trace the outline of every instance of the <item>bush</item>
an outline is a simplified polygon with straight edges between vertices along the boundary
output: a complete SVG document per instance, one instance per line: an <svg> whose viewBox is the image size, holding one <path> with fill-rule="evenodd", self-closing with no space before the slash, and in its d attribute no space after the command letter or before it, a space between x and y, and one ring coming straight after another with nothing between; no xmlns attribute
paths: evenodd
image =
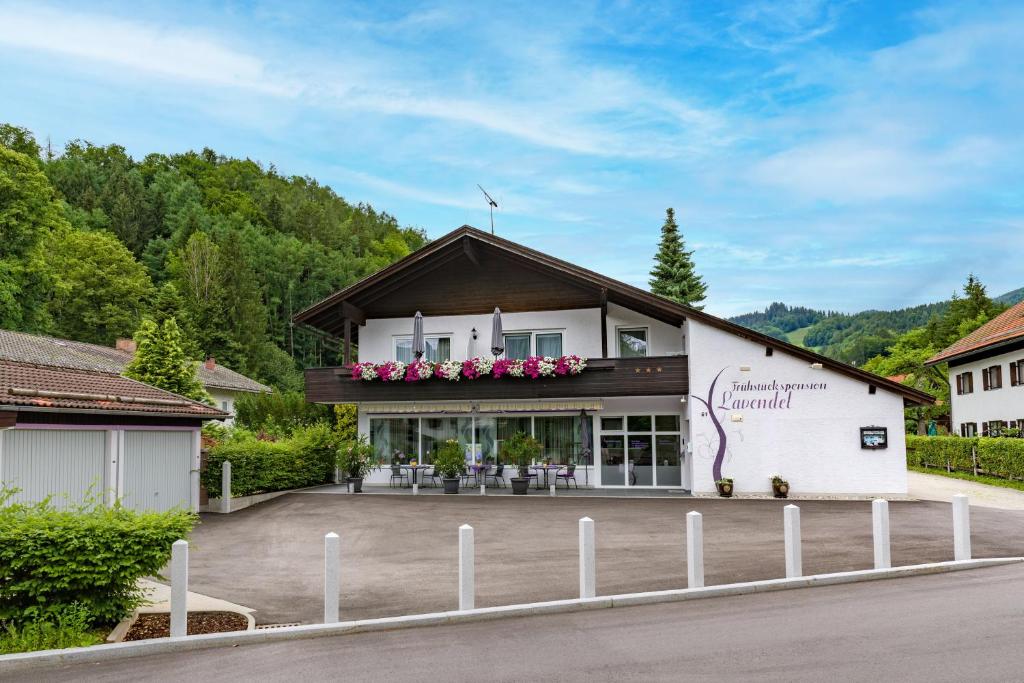
<svg viewBox="0 0 1024 683"><path fill-rule="evenodd" d="M356 438L343 441L340 445L337 453L336 466L350 478L364 478L374 469L380 466L381 462L375 458L373 446L369 444L364 434Z"/></svg>
<svg viewBox="0 0 1024 683"><path fill-rule="evenodd" d="M1010 479L1024 479L1024 439L981 437L932 437L907 435L907 456L908 464L915 467L928 466L973 472L972 449L976 449L977 465L980 471L993 476Z"/></svg>
<svg viewBox="0 0 1024 683"><path fill-rule="evenodd" d="M92 614L79 602L57 608L46 618L38 618L18 624L11 622L0 624L0 654L8 654L53 649L90 646L102 642L101 636L91 629Z"/></svg>
<svg viewBox="0 0 1024 683"><path fill-rule="evenodd" d="M464 453L462 447L456 439L448 439L440 448L433 458L433 463L436 471L444 478L449 479L456 478L462 473L466 466Z"/></svg>
<svg viewBox="0 0 1024 683"><path fill-rule="evenodd" d="M303 392L275 392L269 393L248 394L238 399L235 404L236 422L240 425L252 430L284 435L289 434L298 428L331 421L332 412L329 406L306 402Z"/></svg>
<svg viewBox="0 0 1024 683"><path fill-rule="evenodd" d="M275 441L260 440L249 432L237 430L230 439L214 446L210 452L207 468L202 475L203 484L211 495L220 495L222 464L226 459L232 463L232 496L242 496L298 488L326 483L332 480L339 440L338 435L326 424L321 423L295 430L292 436Z"/></svg>
<svg viewBox="0 0 1024 683"><path fill-rule="evenodd" d="M139 605L143 597L137 586L138 579L157 575L170 559L171 543L187 536L197 520L191 512L177 510L159 513L152 512L140 513L117 506L107 507L96 501L75 508L58 510L47 501L35 504L7 504L11 492L0 492L0 620L19 624L34 620L52 620L70 605L77 603L97 622L104 624L117 622Z"/></svg>

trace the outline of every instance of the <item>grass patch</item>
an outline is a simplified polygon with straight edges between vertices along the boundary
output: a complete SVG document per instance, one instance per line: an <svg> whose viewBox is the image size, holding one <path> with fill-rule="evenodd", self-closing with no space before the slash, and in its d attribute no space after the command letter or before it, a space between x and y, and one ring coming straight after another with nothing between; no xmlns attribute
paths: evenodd
<svg viewBox="0 0 1024 683"><path fill-rule="evenodd" d="M77 603L60 608L44 617L18 624L10 623L0 624L0 654L8 654L44 650L91 646L103 642L104 633L92 627L89 612L81 605Z"/></svg>
<svg viewBox="0 0 1024 683"><path fill-rule="evenodd" d="M948 472L942 468L928 468L921 466L908 465L908 470L923 473L936 475L956 479L970 481L1000 487L1024 491L1024 481L1011 480L985 475L975 475L969 472L956 471Z"/></svg>

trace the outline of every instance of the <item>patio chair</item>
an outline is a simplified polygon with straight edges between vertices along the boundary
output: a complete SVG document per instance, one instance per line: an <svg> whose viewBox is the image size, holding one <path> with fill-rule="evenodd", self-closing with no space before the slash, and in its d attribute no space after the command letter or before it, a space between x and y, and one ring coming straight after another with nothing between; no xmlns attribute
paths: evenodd
<svg viewBox="0 0 1024 683"><path fill-rule="evenodd" d="M440 474L434 466L431 470L422 470L422 483L425 484L429 480L432 487L436 487L443 482Z"/></svg>
<svg viewBox="0 0 1024 683"><path fill-rule="evenodd" d="M475 482L476 475L469 467L465 467L462 472L460 476L461 481L461 485L465 486L469 485L471 481Z"/></svg>
<svg viewBox="0 0 1024 683"><path fill-rule="evenodd" d="M397 479L400 487L404 486L408 479L407 475L403 471L400 465L394 464L391 467L391 475L389 483L389 487L393 487Z"/></svg>
<svg viewBox="0 0 1024 683"><path fill-rule="evenodd" d="M556 483L560 480L564 481L566 488L569 488L569 482L571 481L574 486L578 489L578 483L575 478L575 474L576 464L568 464L566 472L560 472L556 473Z"/></svg>
<svg viewBox="0 0 1024 683"><path fill-rule="evenodd" d="M504 481L503 476L504 464L498 464L493 470L486 473L484 478L485 484L489 480L493 480L496 487L504 487Z"/></svg>

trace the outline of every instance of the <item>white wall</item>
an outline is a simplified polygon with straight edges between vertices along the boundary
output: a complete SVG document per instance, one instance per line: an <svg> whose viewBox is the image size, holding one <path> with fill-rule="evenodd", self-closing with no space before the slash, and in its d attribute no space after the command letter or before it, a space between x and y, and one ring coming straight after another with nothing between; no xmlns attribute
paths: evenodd
<svg viewBox="0 0 1024 683"><path fill-rule="evenodd" d="M721 441L706 408L697 397L707 400L711 383L721 371L710 402L726 433L726 451L722 470L723 476L733 478L737 492L771 491L770 477L777 473L790 482L793 493L905 494L907 489L903 408L902 397L879 388L875 394L869 394L868 384L826 369L812 369L808 362L777 350L767 358L764 346L692 320L686 325L690 351L690 397L687 403L691 426L693 491L714 492L713 463ZM859 428L880 425L888 428L888 448L876 450L861 449ZM776 407L770 407L777 390L734 391L733 382L775 385L779 387ZM758 407L733 407L733 401L766 400ZM730 421L733 414L742 416L742 422ZM740 371L740 365L750 365L750 371ZM786 387L797 383L804 387Z"/></svg>
<svg viewBox="0 0 1024 683"><path fill-rule="evenodd" d="M1002 420L1007 422L1024 420L1024 386L1010 386L1010 375L1009 364L1024 358L1024 349L1015 351L949 368L949 378L951 390L952 430L953 434L960 434L960 425L967 422L977 423L978 435L982 433L982 423L997 420ZM1002 369L1002 388L988 391L983 390L982 370L998 364ZM968 371L973 372L974 393L961 395L956 395L956 375Z"/></svg>
<svg viewBox="0 0 1024 683"><path fill-rule="evenodd" d="M216 407L231 414L230 418L220 421L229 426L234 424L235 401L247 392L238 392L217 388L207 388L207 391L216 403Z"/></svg>
<svg viewBox="0 0 1024 683"><path fill-rule="evenodd" d="M600 308L557 311L502 313L504 333L532 331L563 331L563 353L595 358L602 356ZM452 359L468 359L472 328L477 329L476 355L490 354L492 314L458 316L424 316L424 336L452 336ZM663 355L682 352L682 330L678 327L669 325L613 304L609 304L607 320L609 357L617 356L616 328L622 326L645 326L649 328L650 355ZM412 334L413 318L368 319L359 332L360 340L359 353L361 361L383 362L394 359L394 339Z"/></svg>

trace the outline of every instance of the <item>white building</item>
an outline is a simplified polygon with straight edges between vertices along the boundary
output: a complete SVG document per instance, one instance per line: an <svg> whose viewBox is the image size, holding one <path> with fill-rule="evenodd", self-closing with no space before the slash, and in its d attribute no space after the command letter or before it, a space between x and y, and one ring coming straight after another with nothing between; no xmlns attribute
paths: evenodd
<svg viewBox="0 0 1024 683"><path fill-rule="evenodd" d="M966 436L997 434L1006 427L1024 429L1024 302L1020 302L929 360L928 364L948 363L951 400L951 432Z"/></svg>
<svg viewBox="0 0 1024 683"><path fill-rule="evenodd" d="M324 403L357 403L360 428L386 462L429 462L438 442L458 438L470 459L501 464L502 442L518 430L530 433L544 444L542 459L575 468L576 483L598 487L683 489L698 493L713 493L718 477L733 478L737 492L769 492L771 475L782 475L797 493L900 494L907 492L903 405L932 402L926 394L464 225L396 263L299 313L295 320L345 338L346 367L307 369L307 399ZM576 354L588 360L583 372L559 376L444 379L436 376L414 382L353 379L350 351L357 345L360 363L409 362L412 358L413 317L418 310L422 315L427 362L491 357L492 344L501 346L503 359ZM502 339L491 342L495 307L501 309ZM389 483L391 471L374 472L369 483Z"/></svg>

